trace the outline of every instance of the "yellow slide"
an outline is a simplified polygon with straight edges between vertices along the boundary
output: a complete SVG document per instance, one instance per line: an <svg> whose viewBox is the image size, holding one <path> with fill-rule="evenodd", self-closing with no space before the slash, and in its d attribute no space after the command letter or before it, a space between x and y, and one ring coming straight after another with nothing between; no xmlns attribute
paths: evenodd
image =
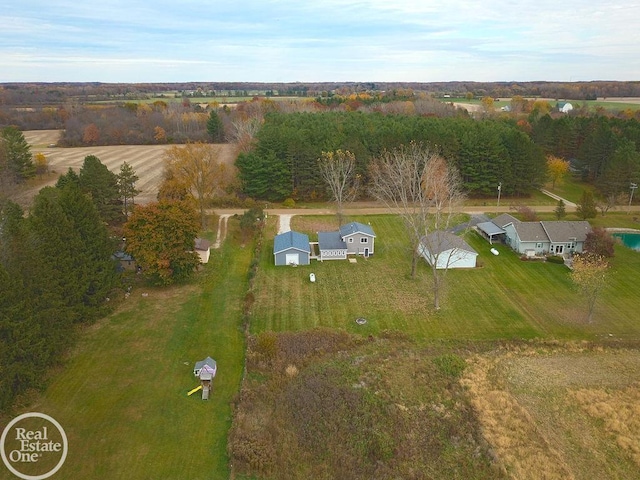
<svg viewBox="0 0 640 480"><path fill-rule="evenodd" d="M188 392L188 396L192 395L192 394L201 389L202 389L202 385L200 385Z"/></svg>

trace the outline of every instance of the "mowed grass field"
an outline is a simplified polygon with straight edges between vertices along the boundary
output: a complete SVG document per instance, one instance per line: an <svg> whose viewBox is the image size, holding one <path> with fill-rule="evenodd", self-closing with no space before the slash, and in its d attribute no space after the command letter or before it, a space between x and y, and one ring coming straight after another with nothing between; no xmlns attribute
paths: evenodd
<svg viewBox="0 0 640 480"><path fill-rule="evenodd" d="M640 338L640 320L637 313L640 303L636 288L640 279L640 254L617 246L608 285L598 301L593 323L585 324L586 303L573 286L566 266L548 263L523 262L505 246L495 245L501 255L495 256L490 253L491 245L472 231L465 237L478 253L479 268L468 270L452 270L447 273L445 297L440 311L433 310L429 267L421 261L416 279L410 279L410 255L404 239L403 226L399 217L382 215L351 218L370 223L376 233L375 255L367 260L359 258L355 264L344 261L312 262L310 266L278 267L273 266L272 243L266 242L255 287L256 303L253 310L252 331L297 331L318 326L343 329L363 334L376 334L384 330L397 330L420 339L457 339L474 340L543 338L558 339ZM313 242L317 231L336 229L335 219L328 217L305 217L293 217L292 229L308 233ZM354 320L359 317L367 318L367 325L357 325ZM266 238L272 239L275 232L275 221L270 227L272 231ZM317 276L315 284L308 281L311 271Z"/></svg>
<svg viewBox="0 0 640 480"><path fill-rule="evenodd" d="M229 475L226 447L227 433L231 425L231 402L240 387L244 354L244 337L241 326L241 299L246 290L251 248L240 248L231 231L222 249L212 252L210 262L192 284L167 288L136 288L115 313L84 330L63 368L54 372L45 391L28 406L26 411L44 412L54 417L65 429L69 442L69 454L62 469L55 475L56 479L207 479L227 479ZM214 357L218 366L210 401L202 401L200 391L188 397L187 392L200 384L193 374L194 363L208 356ZM13 478L6 469L0 467L0 478Z"/></svg>

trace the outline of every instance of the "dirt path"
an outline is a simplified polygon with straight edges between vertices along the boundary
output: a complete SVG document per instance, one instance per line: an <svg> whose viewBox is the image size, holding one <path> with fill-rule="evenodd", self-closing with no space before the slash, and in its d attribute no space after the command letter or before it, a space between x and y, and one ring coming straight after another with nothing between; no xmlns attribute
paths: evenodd
<svg viewBox="0 0 640 480"><path fill-rule="evenodd" d="M228 223L228 219L232 214L221 214L219 218L218 228L215 242L212 248L217 249L219 248L226 237L228 229L227 227Z"/></svg>
<svg viewBox="0 0 640 480"><path fill-rule="evenodd" d="M278 234L284 233L290 231L291 229L290 225L291 221L291 220L294 215L290 214L280 214L279 217L279 223Z"/></svg>

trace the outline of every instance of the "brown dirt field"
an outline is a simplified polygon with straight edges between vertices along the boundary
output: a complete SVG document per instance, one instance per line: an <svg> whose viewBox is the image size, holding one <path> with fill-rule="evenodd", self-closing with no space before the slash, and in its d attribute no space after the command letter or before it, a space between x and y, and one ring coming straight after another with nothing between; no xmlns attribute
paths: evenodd
<svg viewBox="0 0 640 480"><path fill-rule="evenodd" d="M56 130L45 130L41 131L24 131L24 137L31 146L33 154L41 152L45 155L49 162L50 170L55 173L43 184L30 188L21 194L17 200L23 204L28 203L37 193L39 189L46 185L51 185L55 183L59 175L65 173L70 167L78 172L86 156L95 154L113 173L118 173L121 165L125 161L132 166L139 178L136 186L141 192L135 199L136 203L143 204L155 201L163 170L164 155L167 145L129 145L61 148L48 146L57 142L60 132ZM235 153L234 146L230 144L218 144L223 162L233 164L235 160Z"/></svg>
<svg viewBox="0 0 640 480"><path fill-rule="evenodd" d="M583 343L554 347L544 346L515 347L488 355L479 355L472 360L462 381L470 395L472 403L478 414L485 438L491 445L504 470L514 478L523 479L553 478L564 479L636 479L640 463L640 351L632 349L591 348Z"/></svg>

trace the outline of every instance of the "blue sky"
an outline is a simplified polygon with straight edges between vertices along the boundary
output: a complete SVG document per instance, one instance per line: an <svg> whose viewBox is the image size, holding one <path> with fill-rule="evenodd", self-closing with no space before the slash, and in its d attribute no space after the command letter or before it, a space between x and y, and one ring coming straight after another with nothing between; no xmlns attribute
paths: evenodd
<svg viewBox="0 0 640 480"><path fill-rule="evenodd" d="M75 0L23 0L17 1L0 0L0 82L41 81L159 82L194 81L314 82L319 81L533 81L640 80L640 2L599 0L483 0L360 0L269 0L205 1Z"/></svg>

